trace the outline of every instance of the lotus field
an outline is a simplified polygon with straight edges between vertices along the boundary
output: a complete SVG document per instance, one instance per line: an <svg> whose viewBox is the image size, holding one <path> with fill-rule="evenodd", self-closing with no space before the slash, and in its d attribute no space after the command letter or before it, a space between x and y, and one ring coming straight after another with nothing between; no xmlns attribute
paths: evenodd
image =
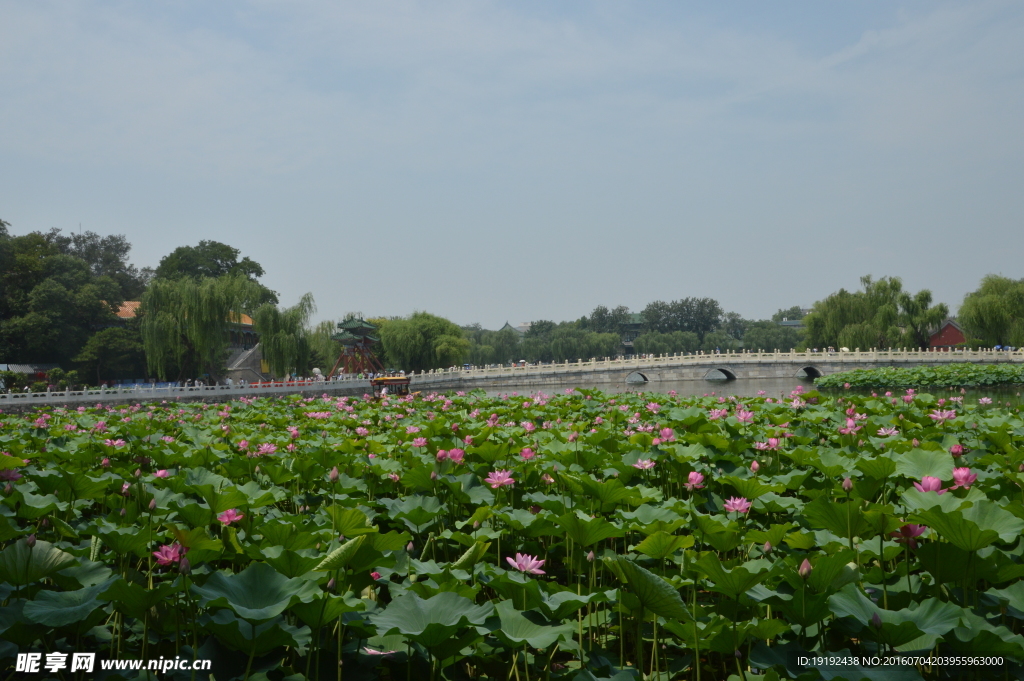
<svg viewBox="0 0 1024 681"><path fill-rule="evenodd" d="M321 397L46 410L28 415L0 414L0 659L12 670L16 653L97 652L100 659L211 659L215 679L618 679L851 679L1020 678L1024 649L1024 544L1024 424L1016 407L909 392L831 396L798 390L784 399L568 392L552 396L431 395L384 399ZM857 666L847 657L912 654L962 657L963 665ZM805 656L835 658L804 667ZM92 678L65 670L52 677Z"/></svg>

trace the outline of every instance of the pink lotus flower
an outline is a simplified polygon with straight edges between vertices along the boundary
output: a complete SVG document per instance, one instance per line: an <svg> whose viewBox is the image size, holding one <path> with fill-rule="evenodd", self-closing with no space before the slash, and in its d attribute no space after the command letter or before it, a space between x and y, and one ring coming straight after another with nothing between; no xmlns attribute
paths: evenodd
<svg viewBox="0 0 1024 681"><path fill-rule="evenodd" d="M661 405L655 402L651 402L646 405L646 409L650 412L654 413L658 413L661 407Z"/></svg>
<svg viewBox="0 0 1024 681"><path fill-rule="evenodd" d="M964 451L964 447L960 444L955 444L950 447L950 454L955 457L959 457L963 455Z"/></svg>
<svg viewBox="0 0 1024 681"><path fill-rule="evenodd" d="M497 489L502 486L510 485L514 485L515 481L512 477L510 472L503 470L496 470L491 472L484 482L490 485L493 489Z"/></svg>
<svg viewBox="0 0 1024 681"><path fill-rule="evenodd" d="M120 439L107 439L104 441L104 445L112 447L123 447L126 443L124 440L119 438Z"/></svg>
<svg viewBox="0 0 1024 681"><path fill-rule="evenodd" d="M886 428L881 428L877 431L877 435L881 437L893 436L898 435L899 431L894 427L888 427Z"/></svg>
<svg viewBox="0 0 1024 681"><path fill-rule="evenodd" d="M736 512L745 514L748 513L751 507L751 502L742 497L733 497L726 500L723 507L726 512Z"/></svg>
<svg viewBox="0 0 1024 681"><path fill-rule="evenodd" d="M978 399L978 404L981 405L987 405L992 404L992 399L988 397L983 397Z"/></svg>
<svg viewBox="0 0 1024 681"><path fill-rule="evenodd" d="M916 549L918 546L916 539L928 529L925 525L907 524L902 527L898 530L890 533L897 543L906 543L910 549Z"/></svg>
<svg viewBox="0 0 1024 681"><path fill-rule="evenodd" d="M167 566L173 563L179 563L184 557L188 550L176 542L170 545L164 545L152 554L156 559L158 565Z"/></svg>
<svg viewBox="0 0 1024 681"><path fill-rule="evenodd" d="M654 461L649 459L640 459L632 465L635 468L642 470L647 470L651 469L656 465Z"/></svg>
<svg viewBox="0 0 1024 681"><path fill-rule="evenodd" d="M813 567L810 563L808 559L804 559L798 569L798 574L801 578L806 579L809 577L813 569Z"/></svg>
<svg viewBox="0 0 1024 681"><path fill-rule="evenodd" d="M529 460L535 458L536 454L532 449L528 448L524 448L520 453L520 457L524 460Z"/></svg>
<svg viewBox="0 0 1024 681"><path fill-rule="evenodd" d="M705 479L704 475L696 471L691 471L688 475L688 481L684 485L688 491L694 491L692 490L703 488Z"/></svg>
<svg viewBox="0 0 1024 681"><path fill-rule="evenodd" d="M525 554L517 553L514 561L511 557L505 557L508 563L521 572L538 575L547 573L540 569L546 561L544 560L539 560L534 556Z"/></svg>
<svg viewBox="0 0 1024 681"><path fill-rule="evenodd" d="M748 411L743 409L738 409L736 413L736 418L742 423L752 423L754 415L752 411Z"/></svg>
<svg viewBox="0 0 1024 681"><path fill-rule="evenodd" d="M374 571L370 573L371 578L375 581L381 579L381 575L378 571Z"/></svg>
<svg viewBox="0 0 1024 681"><path fill-rule="evenodd" d="M455 448L448 451L448 459L455 464L462 464L464 460L464 456L465 452L461 449Z"/></svg>
<svg viewBox="0 0 1024 681"><path fill-rule="evenodd" d="M236 509L229 509L217 516L217 520L226 526L228 526L243 519L246 515L238 513Z"/></svg>
<svg viewBox="0 0 1024 681"><path fill-rule="evenodd" d="M368 647L363 646L363 650L365 654L373 656L388 656L399 653L397 650L383 651L376 650Z"/></svg>
<svg viewBox="0 0 1024 681"><path fill-rule="evenodd" d="M165 469L161 469L154 472L154 477L159 478L167 478L169 475L169 471Z"/></svg>
<svg viewBox="0 0 1024 681"><path fill-rule="evenodd" d="M412 441L412 445L419 448L426 447L428 443L427 439L422 437L418 437L420 438L416 438Z"/></svg>
<svg viewBox="0 0 1024 681"><path fill-rule="evenodd" d="M935 492L940 495L945 493L946 490L942 490L942 482L939 478L931 476L924 476L920 483L914 483L914 487L921 492Z"/></svg>
<svg viewBox="0 0 1024 681"><path fill-rule="evenodd" d="M750 465L750 469L752 473L756 474L759 470L760 469L760 465L758 461L757 460L753 460Z"/></svg>
<svg viewBox="0 0 1024 681"><path fill-rule="evenodd" d="M389 473L388 477L392 482L396 482L396 483L400 481L400 478L398 474L394 473Z"/></svg>
<svg viewBox="0 0 1024 681"><path fill-rule="evenodd" d="M546 474L542 475L542 480L545 484L550 485L554 483L555 481L551 475L544 473Z"/></svg>
<svg viewBox="0 0 1024 681"><path fill-rule="evenodd" d="M13 469L2 469L0 472L0 481L9 482L13 482L18 480L22 478L22 475L17 471Z"/></svg>
<svg viewBox="0 0 1024 681"><path fill-rule="evenodd" d="M364 427L360 426L355 429L356 434L362 437L364 437L369 434L369 431Z"/></svg>
<svg viewBox="0 0 1024 681"><path fill-rule="evenodd" d="M713 421L728 415L728 409L711 409L709 412L708 418Z"/></svg>
<svg viewBox="0 0 1024 681"><path fill-rule="evenodd" d="M935 410L928 416L935 421L938 426L948 420L952 420L956 418L956 412L953 410Z"/></svg>
<svg viewBox="0 0 1024 681"><path fill-rule="evenodd" d="M954 468L953 473L953 477L954 485L949 489L956 489L961 487L968 490L976 481L978 476L972 473L970 469L971 468L964 467L960 468Z"/></svg>
<svg viewBox="0 0 1024 681"><path fill-rule="evenodd" d="M271 443L264 443L259 446L257 451L259 455L267 455L274 454L277 450L276 445Z"/></svg>
<svg viewBox="0 0 1024 681"><path fill-rule="evenodd" d="M845 477L841 485L844 491L848 492L852 490L853 486L853 480L849 477Z"/></svg>
<svg viewBox="0 0 1024 681"><path fill-rule="evenodd" d="M406 433L409 434L415 434L420 432L420 428L416 426L412 425L411 425L406 428Z"/></svg>

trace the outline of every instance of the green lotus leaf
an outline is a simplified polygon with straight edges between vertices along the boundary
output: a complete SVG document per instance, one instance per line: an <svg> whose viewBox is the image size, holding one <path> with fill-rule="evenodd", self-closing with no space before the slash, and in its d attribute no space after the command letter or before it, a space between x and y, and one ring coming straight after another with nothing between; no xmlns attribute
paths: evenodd
<svg viewBox="0 0 1024 681"><path fill-rule="evenodd" d="M896 611L882 609L872 601L854 584L848 584L829 598L829 607L837 617L851 617L863 626L862 635L896 648L915 640L924 634L942 636L957 627L964 610L950 603L934 598L927 598L915 608ZM871 623L876 614L883 625L878 629Z"/></svg>
<svg viewBox="0 0 1024 681"><path fill-rule="evenodd" d="M580 511L566 513L555 520L555 524L565 531L569 538L581 546L585 547L608 538L623 536L624 531L620 528L599 517L593 518Z"/></svg>
<svg viewBox="0 0 1024 681"><path fill-rule="evenodd" d="M462 570L469 570L485 556L492 542L485 542L479 541L474 544L455 561L449 566L453 569Z"/></svg>
<svg viewBox="0 0 1024 681"><path fill-rule="evenodd" d="M111 601L116 609L130 616L140 620L144 618L147 612L177 590L173 584L166 582L156 583L152 589L147 588L139 584L130 583L121 578L110 582L100 597L105 600Z"/></svg>
<svg viewBox="0 0 1024 681"><path fill-rule="evenodd" d="M966 610L961 613L959 625L953 630L953 634L944 637L944 641L953 651L965 655L979 655L990 656L1001 655L1019 660L1024 657L1024 636L1015 633L1005 626L995 624L972 612Z"/></svg>
<svg viewBox="0 0 1024 681"><path fill-rule="evenodd" d="M324 557L314 569L318 571L332 571L346 568L366 539L366 535L362 535L347 541Z"/></svg>
<svg viewBox="0 0 1024 681"><path fill-rule="evenodd" d="M217 639L233 649L258 656L266 654L273 650L289 646L303 654L311 639L311 633L309 627L295 627L290 625L280 616L266 622L255 624L237 616L229 610L219 610L204 626L215 634Z"/></svg>
<svg viewBox="0 0 1024 681"><path fill-rule="evenodd" d="M451 592L443 592L425 600L414 594L408 594L395 599L381 613L369 616L379 635L398 633L428 648L438 647L466 627L483 625L486 620L494 611L494 606L490 603L478 606L468 599Z"/></svg>
<svg viewBox="0 0 1024 681"><path fill-rule="evenodd" d="M291 609L302 621L313 629L317 629L333 622L346 613L363 611L367 604L355 598L338 596L327 593L322 593L308 602L294 604Z"/></svg>
<svg viewBox="0 0 1024 681"><path fill-rule="evenodd" d="M1024 529L1024 521L998 506L995 502L982 500L963 510L947 512L934 508L918 511L909 518L914 522L926 525L939 533L945 540L966 551L976 551L989 545L996 541L1011 542L1016 540Z"/></svg>
<svg viewBox="0 0 1024 681"><path fill-rule="evenodd" d="M732 526L723 524L717 517L697 514L694 517L699 531L698 538L701 542L709 544L720 552L729 551L736 548L742 541L740 533Z"/></svg>
<svg viewBox="0 0 1024 681"><path fill-rule="evenodd" d="M57 548L51 543L39 540L30 548L26 538L22 538L0 551L0 583L6 582L15 586L23 586L48 577L57 572L70 566L75 560L74 556Z"/></svg>
<svg viewBox="0 0 1024 681"><path fill-rule="evenodd" d="M856 537L869 538L878 534L866 517L858 502L830 500L824 497L819 497L804 507L804 515L812 528L825 529L840 537L847 538Z"/></svg>
<svg viewBox="0 0 1024 681"><path fill-rule="evenodd" d="M67 507L67 502L62 502L55 496L51 494L37 495L27 491L22 493L22 503L18 508L16 516L30 520L51 514L55 511L64 511Z"/></svg>
<svg viewBox="0 0 1024 681"><path fill-rule="evenodd" d="M500 628L493 632L502 642L513 648L528 645L534 648L542 649L547 648L560 640L570 640L574 632L574 626L570 623L553 626L545 624L543 619L537 612L521 612L517 610L511 601L506 600L501 602L494 608L500 621Z"/></svg>
<svg viewBox="0 0 1024 681"><path fill-rule="evenodd" d="M541 609L550 620L555 621L566 619L574 613L591 602L604 602L603 594L597 592L583 595L579 595L572 591L566 590L549 595L542 593L543 600L541 604Z"/></svg>
<svg viewBox="0 0 1024 681"><path fill-rule="evenodd" d="M192 591L202 599L204 607L228 607L243 619L254 621L267 620L277 616L295 602L308 602L320 591L315 583L305 579L287 578L266 563L254 562L240 573L232 574L219 571L212 574L202 586L193 586Z"/></svg>
<svg viewBox="0 0 1024 681"><path fill-rule="evenodd" d="M377 527L371 524L365 513L361 510L341 507L336 505L332 505L326 509L332 518L334 529L338 534L351 537L380 531Z"/></svg>
<svg viewBox="0 0 1024 681"><path fill-rule="evenodd" d="M620 556L618 562L627 581L630 591L637 597L644 608L664 618L679 621L692 621L692 616L682 600L677 589L665 580L630 561Z"/></svg>
<svg viewBox="0 0 1024 681"><path fill-rule="evenodd" d="M93 586L73 591L39 591L33 600L24 605L23 616L26 622L57 628L80 622L87 619L94 611L104 605L99 596L108 589L113 580Z"/></svg>
<svg viewBox="0 0 1024 681"><path fill-rule="evenodd" d="M215 514L211 509L196 502L190 502L178 506L177 512L182 519L193 527L205 527L213 523L215 518Z"/></svg>
<svg viewBox="0 0 1024 681"><path fill-rule="evenodd" d="M920 449L913 449L896 460L896 473L918 482L925 476L935 477L944 481L952 481L952 472L955 465L953 457L947 452L939 452Z"/></svg>
<svg viewBox="0 0 1024 681"><path fill-rule="evenodd" d="M244 505L251 509L264 507L268 505L273 504L286 498L287 494L282 488L274 488L269 490L263 489L256 481L250 481L240 486L236 489L243 494L245 498ZM237 508L237 506L232 506L228 508Z"/></svg>
<svg viewBox="0 0 1024 681"><path fill-rule="evenodd" d="M746 498L750 500L754 500L763 495L770 492L778 492L783 491L782 487L771 485L767 485L760 481L754 478L740 478L733 476L725 476L719 479L724 484L728 484L736 490L739 496Z"/></svg>
<svg viewBox="0 0 1024 681"><path fill-rule="evenodd" d="M765 561L751 561L730 570L726 570L715 553L708 553L701 557L695 564L714 584L711 589L735 599L765 579L769 573L770 565Z"/></svg>
<svg viewBox="0 0 1024 681"><path fill-rule="evenodd" d="M297 551L292 551L279 546L266 548L262 552L265 561L279 572L287 577L297 577L303 575L316 568L324 559L321 553L313 549L301 549Z"/></svg>
<svg viewBox="0 0 1024 681"><path fill-rule="evenodd" d="M652 558L660 560L672 555L679 549L692 547L694 543L693 535L681 536L675 536L659 531L649 536L632 549Z"/></svg>
<svg viewBox="0 0 1024 681"><path fill-rule="evenodd" d="M895 461L885 456L881 456L874 459L861 459L856 462L855 467L866 475L877 480L882 480L892 475L896 472L897 468Z"/></svg>

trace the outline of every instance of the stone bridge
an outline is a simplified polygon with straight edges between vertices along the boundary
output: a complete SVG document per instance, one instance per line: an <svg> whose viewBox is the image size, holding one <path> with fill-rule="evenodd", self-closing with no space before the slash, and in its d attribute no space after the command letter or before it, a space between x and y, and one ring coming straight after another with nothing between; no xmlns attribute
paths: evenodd
<svg viewBox="0 0 1024 681"><path fill-rule="evenodd" d="M977 363L1024 363L1024 353L988 350L966 351L885 350L879 351L794 352L751 352L686 355L660 355L644 358L591 360L520 367L503 367L440 370L413 375L412 384L415 389L500 389L504 388L535 389L573 386L594 387L632 383L638 384L671 381L801 378L813 379L824 375L861 368L902 367L966 362Z"/></svg>

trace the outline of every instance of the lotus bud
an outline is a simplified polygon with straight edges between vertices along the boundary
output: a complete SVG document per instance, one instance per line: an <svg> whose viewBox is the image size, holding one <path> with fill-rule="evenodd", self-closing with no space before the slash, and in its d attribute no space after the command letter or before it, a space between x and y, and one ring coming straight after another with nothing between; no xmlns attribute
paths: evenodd
<svg viewBox="0 0 1024 681"><path fill-rule="evenodd" d="M813 568L808 559L804 559L798 569L798 573L800 577L806 580L810 575Z"/></svg>
<svg viewBox="0 0 1024 681"><path fill-rule="evenodd" d="M35 534L30 534L26 539L26 544L29 548L33 548L36 543L36 538Z"/></svg>
<svg viewBox="0 0 1024 681"><path fill-rule="evenodd" d="M49 527L49 521L47 518L43 518L40 522L40 527L44 529L48 527Z"/></svg>
<svg viewBox="0 0 1024 681"><path fill-rule="evenodd" d="M104 468L109 468L111 464L110 459L106 457L104 458L103 458L101 462L101 466Z"/></svg>
<svg viewBox="0 0 1024 681"><path fill-rule="evenodd" d="M260 467L257 465L254 470L254 473L258 474L260 471Z"/></svg>
<svg viewBox="0 0 1024 681"><path fill-rule="evenodd" d="M4 488L4 492L9 495L13 490L12 484L11 483L7 483Z"/></svg>
<svg viewBox="0 0 1024 681"><path fill-rule="evenodd" d="M757 460L754 460L750 465L750 469L752 473L757 473L760 467L760 465Z"/></svg>
<svg viewBox="0 0 1024 681"><path fill-rule="evenodd" d="M920 444L919 440L916 438L915 437L912 441L912 443L914 447L918 447Z"/></svg>
<svg viewBox="0 0 1024 681"><path fill-rule="evenodd" d="M335 578L332 577L327 584L326 589L328 592L332 592L335 590L336 586L336 582Z"/></svg>
<svg viewBox="0 0 1024 681"><path fill-rule="evenodd" d="M375 581L380 580L382 576L379 572L375 571L372 571L370 575L373 580Z"/></svg>
<svg viewBox="0 0 1024 681"><path fill-rule="evenodd" d="M155 510L157 505L156 502L155 498L152 498L149 503L149 509L150 511Z"/></svg>
<svg viewBox="0 0 1024 681"><path fill-rule="evenodd" d="M134 471L134 476L137 478L141 477L142 474L141 469L136 469L135 473Z"/></svg>
<svg viewBox="0 0 1024 681"><path fill-rule="evenodd" d="M432 471L430 475L430 479L433 480L437 480L438 476L436 471Z"/></svg>
<svg viewBox="0 0 1024 681"><path fill-rule="evenodd" d="M734 652L734 656L738 659L742 659L742 654L740 650L737 648Z"/></svg>
<svg viewBox="0 0 1024 681"><path fill-rule="evenodd" d="M846 477L842 483L842 487L844 491L848 492L852 489L853 485L852 481L850 477Z"/></svg>
<svg viewBox="0 0 1024 681"><path fill-rule="evenodd" d="M478 530L481 525L479 521L474 521L473 526L474 530ZM1024 471L1024 464L1022 464L1022 471Z"/></svg>
<svg viewBox="0 0 1024 681"><path fill-rule="evenodd" d="M414 550L414 545L411 541L407 544L406 548L407 552L413 552Z"/></svg>
<svg viewBox="0 0 1024 681"><path fill-rule="evenodd" d="M773 548L770 542L766 541L763 546L763 553L767 554L771 553L771 552Z"/></svg>
<svg viewBox="0 0 1024 681"><path fill-rule="evenodd" d="M186 557L182 557L179 563L178 569L180 573L186 575L190 573L191 569L190 563Z"/></svg>
<svg viewBox="0 0 1024 681"><path fill-rule="evenodd" d="M339 478L339 472L337 466L333 467L328 476L331 483L336 483Z"/></svg>
<svg viewBox="0 0 1024 681"><path fill-rule="evenodd" d="M587 561L592 563L595 559L595 554L593 550L591 550L586 556Z"/></svg>
<svg viewBox="0 0 1024 681"><path fill-rule="evenodd" d="M871 618L871 624L876 630L880 630L882 627L882 621L878 613L876 611Z"/></svg>
<svg viewBox="0 0 1024 681"><path fill-rule="evenodd" d="M121 517L125 517L126 515L126 508L122 508L120 511L120 515Z"/></svg>

